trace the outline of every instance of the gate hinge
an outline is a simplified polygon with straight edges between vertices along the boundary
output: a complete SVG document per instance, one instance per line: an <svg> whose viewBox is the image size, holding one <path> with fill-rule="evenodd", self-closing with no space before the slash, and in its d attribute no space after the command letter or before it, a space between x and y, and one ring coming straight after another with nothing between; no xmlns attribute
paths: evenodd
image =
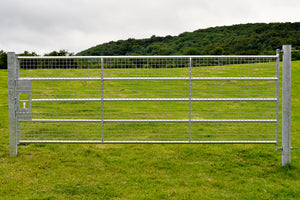
<svg viewBox="0 0 300 200"><path fill-rule="evenodd" d="M298 149L298 147L290 147L290 149ZM283 147L279 147L279 148L276 149L278 150L283 150Z"/></svg>
<svg viewBox="0 0 300 200"><path fill-rule="evenodd" d="M299 50L291 50L292 53L299 52ZM283 53L283 50L280 50L280 53Z"/></svg>

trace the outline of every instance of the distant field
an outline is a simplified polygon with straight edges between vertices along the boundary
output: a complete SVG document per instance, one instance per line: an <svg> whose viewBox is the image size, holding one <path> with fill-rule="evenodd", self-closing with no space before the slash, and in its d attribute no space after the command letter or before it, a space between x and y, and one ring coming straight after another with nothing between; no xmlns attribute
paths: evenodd
<svg viewBox="0 0 300 200"><path fill-rule="evenodd" d="M89 144L39 144L19 145L18 157L9 158L7 96L7 70L0 70L0 77L0 178L0 199L299 199L300 187L300 167L299 150L292 150L292 166L281 168L281 151L275 152L274 145L234 145L142 144ZM189 102L105 102L104 119L188 119ZM165 81L105 81L105 98L188 98L188 81L174 81L170 84ZM247 98L274 98L274 81L261 82L257 81L242 82L236 87L236 81L192 81L192 98ZM238 103L192 102L192 119L232 119L255 118L259 119L274 118L274 102ZM189 123L156 124L152 123L106 123L104 132L113 133L112 140L120 137L131 139L153 140L157 139L188 140ZM101 98L101 86L98 81L63 82L33 81L33 98ZM59 102L48 103L33 102L33 118L62 119L101 119L101 103L97 102L80 103L76 102L69 103ZM250 132L252 138L260 137L256 130L272 130L264 136L268 139L274 139L274 124L259 126L240 124L203 124L199 126L193 126L191 130L196 140L247 139ZM100 124L57 123L38 125L24 122L25 130L29 130L25 136L32 139L44 138L49 139L53 138L53 133L58 133L57 139L80 138L80 131L84 130L86 139L97 139L102 128ZM300 114L300 62L292 62L292 146L300 147L299 126ZM125 70L106 70L105 76L119 76L130 77L138 75L167 76L174 76L174 69L158 69L146 72L142 69L129 69ZM50 77L56 74L62 77L77 76L99 77L99 70L70 70L64 74L65 70L35 70L36 77ZM210 74L214 70L212 66L209 70L194 69L193 73L205 76L233 76L230 71L220 71L216 74ZM190 72L186 69L180 69L182 78ZM30 71L21 71L21 76L26 77ZM255 76L262 76L262 71L256 70ZM224 127L226 131L220 132L220 127ZM234 132L233 136L227 132ZM202 135L196 134L202 131ZM253 136L254 131L257 135Z"/></svg>

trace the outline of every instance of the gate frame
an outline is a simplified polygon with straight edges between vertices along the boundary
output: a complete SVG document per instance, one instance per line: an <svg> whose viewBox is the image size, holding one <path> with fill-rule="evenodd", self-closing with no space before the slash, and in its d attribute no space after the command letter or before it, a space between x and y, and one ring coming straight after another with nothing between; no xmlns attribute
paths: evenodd
<svg viewBox="0 0 300 200"><path fill-rule="evenodd" d="M282 74L282 147L278 149L278 130L276 130L276 150L282 149L282 166L290 164L291 160L291 101L291 45L283 45L282 48L283 55ZM16 156L17 154L18 137L17 133L18 125L16 117L17 104L17 94L16 90L17 86L17 80L19 76L18 60L17 55L13 52L7 52L8 76L8 94L9 116L9 150L10 156ZM280 51L276 50L277 60L276 66L278 70L279 68L279 55ZM278 105L277 109L276 118L278 124ZM277 86L276 92L278 97L279 92L279 88ZM103 91L103 78L102 76L101 88ZM277 77L279 77L279 70L277 71ZM279 104L279 99L277 99L277 104ZM103 58L101 58L101 63L103 62ZM103 64L101 69L103 72ZM103 141L103 135L102 137L102 143ZM276 80L279 81L279 78ZM103 110L102 113L103 116Z"/></svg>

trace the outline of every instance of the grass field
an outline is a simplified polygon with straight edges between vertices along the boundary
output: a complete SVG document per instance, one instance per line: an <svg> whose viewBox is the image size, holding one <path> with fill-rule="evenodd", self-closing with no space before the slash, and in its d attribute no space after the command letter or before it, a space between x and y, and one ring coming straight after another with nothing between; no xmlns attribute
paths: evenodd
<svg viewBox="0 0 300 200"><path fill-rule="evenodd" d="M17 157L9 157L8 132L7 83L7 71L1 69L0 74L0 164L0 199L300 199L300 165L299 150L292 150L292 164L287 167L281 167L281 151L276 152L273 145L213 145L129 144L108 144L104 145L98 144L32 144L19 146L19 153ZM299 134L300 106L299 100L300 96L300 62L295 60L292 64L292 146L300 147L300 138ZM156 98L162 90L156 89L149 97ZM109 116L113 118L126 116L126 110L121 116L117 116L112 112ZM173 93L174 97L182 97L183 93ZM56 97L69 98L62 94L56 93ZM48 93L44 91L39 97L47 97ZM114 89L121 89L119 84L115 83ZM120 98L112 92L110 98ZM140 97L138 92L128 97ZM243 91L235 97L245 97ZM54 111L61 107L52 104ZM226 97L226 93L219 93L219 97ZM40 83L38 87L43 88L48 86ZM128 86L123 86L126 90L133 89ZM229 83L228 89L235 90ZM173 116L165 114L167 116L159 116L169 118ZM255 98L256 93L251 91ZM90 98L99 98L94 95ZM83 97L86 93L81 91ZM138 85L142 88L146 85ZM176 113L173 108L172 114ZM208 91L207 96L211 95ZM178 116L182 118L187 116Z"/></svg>

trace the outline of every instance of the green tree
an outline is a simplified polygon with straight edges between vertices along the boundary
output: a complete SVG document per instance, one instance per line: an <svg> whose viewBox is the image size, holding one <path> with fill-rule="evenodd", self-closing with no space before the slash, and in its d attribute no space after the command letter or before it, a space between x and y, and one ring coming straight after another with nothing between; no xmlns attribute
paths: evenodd
<svg viewBox="0 0 300 200"><path fill-rule="evenodd" d="M60 49L57 53L57 51L53 51L49 53L43 54L46 56L71 56L75 54L73 53L69 53L67 50L63 49L61 51Z"/></svg>
<svg viewBox="0 0 300 200"><path fill-rule="evenodd" d="M48 67L46 68L60 68L64 69L71 68L78 68L78 60L74 59L70 59L66 58L68 59L52 59L43 61L43 65L46 66ZM63 49L59 51L53 51L49 53L45 54L45 56L71 56L75 54L71 53L70 53L66 50Z"/></svg>
<svg viewBox="0 0 300 200"><path fill-rule="evenodd" d="M196 48L186 48L188 49L184 49L183 52L184 55L199 55L202 53Z"/></svg>
<svg viewBox="0 0 300 200"><path fill-rule="evenodd" d="M216 47L216 48L211 51L210 50L210 55L223 55L224 53L224 49L220 47Z"/></svg>
<svg viewBox="0 0 300 200"><path fill-rule="evenodd" d="M38 54L34 52L31 52L31 53L28 51L24 51L24 52L17 55L22 56L38 56Z"/></svg>
<svg viewBox="0 0 300 200"><path fill-rule="evenodd" d="M36 69L40 67L40 64L38 60L34 59L32 60L31 60L30 64L30 68L32 69ZM25 51L22 53L18 54L18 56L39 56L38 54L34 52ZM22 61L20 61L20 66L22 69Z"/></svg>
<svg viewBox="0 0 300 200"><path fill-rule="evenodd" d="M0 53L0 69L7 69L7 53L5 51L1 50Z"/></svg>
<svg viewBox="0 0 300 200"><path fill-rule="evenodd" d="M132 50L130 54L133 55L141 55L145 54L145 50L142 46L138 45L133 45Z"/></svg>
<svg viewBox="0 0 300 200"><path fill-rule="evenodd" d="M177 55L187 54L191 55L206 54L227 55L231 54L235 55L248 54L255 54L255 55L275 52L276 49L280 49L283 44L291 44L296 49L300 49L300 22L294 23L274 23L268 24L262 23L248 24L244 24L203 29L200 29L193 32L185 32L176 36L159 37L154 35L146 39L133 39L114 41L102 44L96 46L81 52L77 55L138 55L142 54L153 55L168 55L172 54ZM144 48L144 53L140 52ZM294 58L298 58L296 54Z"/></svg>

